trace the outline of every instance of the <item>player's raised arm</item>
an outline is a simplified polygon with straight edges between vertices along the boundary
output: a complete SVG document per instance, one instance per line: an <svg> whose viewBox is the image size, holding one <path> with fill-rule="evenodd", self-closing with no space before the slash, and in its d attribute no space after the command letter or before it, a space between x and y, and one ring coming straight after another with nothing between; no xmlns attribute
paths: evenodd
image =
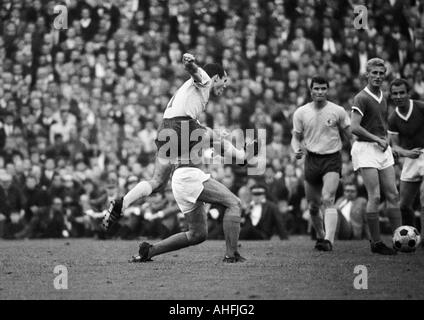
<svg viewBox="0 0 424 320"><path fill-rule="evenodd" d="M202 78L200 72L199 73L199 68L195 62L195 58L192 54L186 53L183 55L182 62L184 66L184 67L194 80L194 81L198 82L202 82Z"/></svg>

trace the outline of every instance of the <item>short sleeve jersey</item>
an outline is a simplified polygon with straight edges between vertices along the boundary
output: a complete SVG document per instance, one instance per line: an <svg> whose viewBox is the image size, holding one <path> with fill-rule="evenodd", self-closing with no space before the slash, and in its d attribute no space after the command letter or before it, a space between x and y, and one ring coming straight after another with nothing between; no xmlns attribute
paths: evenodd
<svg viewBox="0 0 424 320"><path fill-rule="evenodd" d="M350 119L345 109L342 107L327 100L327 104L322 109L318 109L315 107L313 102L311 102L298 108L294 113L293 118L293 131L302 134L306 149L311 152L319 154L329 154L337 152L342 149L342 143L340 135L339 128L343 129L350 126Z"/></svg>
<svg viewBox="0 0 424 320"><path fill-rule="evenodd" d="M195 81L192 77L183 84L177 91L168 103L168 104L163 116L164 119L187 116L197 120L202 111L203 112L209 99L210 91L212 84L212 80L203 69L199 68L201 78L200 82Z"/></svg>
<svg viewBox="0 0 424 320"><path fill-rule="evenodd" d="M352 108L352 112L358 112L362 117L360 125L369 132L381 138L385 138L387 131L387 125L388 111L387 102L383 95L381 91L379 97L375 95L366 87L355 96ZM362 137L358 137L358 141L363 141Z"/></svg>
<svg viewBox="0 0 424 320"><path fill-rule="evenodd" d="M399 135L399 143L402 148L409 150L415 148L424 148L424 101L409 100L409 108L407 114L403 115L397 108L393 111L389 118L388 125L388 133L395 134Z"/></svg>

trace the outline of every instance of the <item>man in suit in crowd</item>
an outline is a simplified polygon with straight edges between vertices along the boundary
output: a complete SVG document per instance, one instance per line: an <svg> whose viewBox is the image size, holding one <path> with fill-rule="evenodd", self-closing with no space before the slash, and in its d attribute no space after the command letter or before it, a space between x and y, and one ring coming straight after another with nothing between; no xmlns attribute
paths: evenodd
<svg viewBox="0 0 424 320"><path fill-rule="evenodd" d="M353 183L346 183L344 186L344 195L337 200L335 205L338 212L338 225L336 231L336 237L340 240L349 240L354 239L358 240L363 238L370 239L366 216L366 206L367 200L362 197L358 197L358 193L357 186Z"/></svg>
<svg viewBox="0 0 424 320"><path fill-rule="evenodd" d="M288 238L283 218L276 205L272 202L266 199L266 187L259 185L253 185L250 190L252 195L252 201L249 207L244 213L245 219L240 232L240 239L247 240L268 240L276 233L281 240Z"/></svg>
<svg viewBox="0 0 424 320"><path fill-rule="evenodd" d="M407 63L411 61L411 53L410 49L408 45L408 40L405 36L401 37L401 38L397 47L393 52L391 59L392 62L398 62L400 67L403 68Z"/></svg>

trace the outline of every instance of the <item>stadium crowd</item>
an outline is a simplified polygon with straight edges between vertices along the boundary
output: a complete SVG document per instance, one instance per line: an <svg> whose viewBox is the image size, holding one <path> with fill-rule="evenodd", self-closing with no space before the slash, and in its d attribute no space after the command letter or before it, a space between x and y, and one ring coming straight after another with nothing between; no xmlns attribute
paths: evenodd
<svg viewBox="0 0 424 320"><path fill-rule="evenodd" d="M365 86L364 75L366 61L375 56L383 58L388 66L385 88L391 79L402 76L410 82L412 98L424 100L424 2L416 0L371 0L367 1L339 0L219 0L119 0L53 1L3 0L0 12L0 238L68 237L107 237L99 227L102 213L117 194L123 194L141 179L152 176L156 148L154 141L163 110L173 93L188 77L181 64L183 52L192 52L200 65L210 62L222 62L231 80L223 96L209 103L201 122L213 128L240 129L263 128L267 130L267 163L265 175L247 176L246 168L229 165L212 165L207 169L241 198L243 207L242 239L268 239L275 235L284 240L292 234L305 234L310 232L304 196L302 161L296 161L290 149L292 114L297 107L309 101L307 80L318 73L330 81L329 99L350 111L354 95ZM112 233L113 237L130 239L140 236L163 238L186 227L168 186L165 191L154 195L148 200L130 208ZM352 172L348 145L343 152L343 179L346 188L352 182L360 198L366 196L361 179ZM209 238L221 239L223 207L208 206ZM354 23L354 4L364 4L368 10L368 29L356 29ZM53 22L59 15L53 8L60 3L67 6L66 28L56 29ZM339 197L347 189L340 186ZM258 204L263 210L258 217Z"/></svg>

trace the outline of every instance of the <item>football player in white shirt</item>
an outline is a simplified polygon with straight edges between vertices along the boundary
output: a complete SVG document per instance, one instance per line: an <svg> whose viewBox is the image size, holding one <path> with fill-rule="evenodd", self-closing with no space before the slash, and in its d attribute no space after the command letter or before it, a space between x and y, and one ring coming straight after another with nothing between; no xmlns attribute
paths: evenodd
<svg viewBox="0 0 424 320"><path fill-rule="evenodd" d="M227 76L221 65L215 64L207 64L203 69L197 66L194 56L187 53L183 55L183 65L191 76L177 91L169 102L163 116L163 121L158 131L156 142L158 149L153 178L148 181L141 181L122 198L113 200L103 222L106 231L122 216L122 212L133 202L160 190L167 182L174 166L177 162L181 168L181 159L188 155L188 167L196 167L193 163L190 153L192 147L199 143L199 139L191 142L191 134L196 130L204 132L203 136L207 135L217 138L216 134L213 130L201 126L197 120L198 116L203 112L211 94L218 96L222 95L227 83ZM223 231L227 230L226 237L228 262L238 262L242 259L237 252L237 244L240 227L240 200L224 186L212 178L199 183L204 183L202 190L196 188L195 192L201 191L208 196L207 202L218 202L226 207L227 222ZM189 231L190 232L175 235L178 239L173 238L159 247L157 254L199 243L203 236ZM229 140L218 138L218 142L223 145L223 150L226 156L231 156L243 161L247 159L247 152L235 148ZM193 212L192 219L187 213L188 223L198 224L199 216ZM188 144L188 150L183 151L183 144ZM172 139L171 135L175 135L178 139ZM206 177L202 175L202 179Z"/></svg>

